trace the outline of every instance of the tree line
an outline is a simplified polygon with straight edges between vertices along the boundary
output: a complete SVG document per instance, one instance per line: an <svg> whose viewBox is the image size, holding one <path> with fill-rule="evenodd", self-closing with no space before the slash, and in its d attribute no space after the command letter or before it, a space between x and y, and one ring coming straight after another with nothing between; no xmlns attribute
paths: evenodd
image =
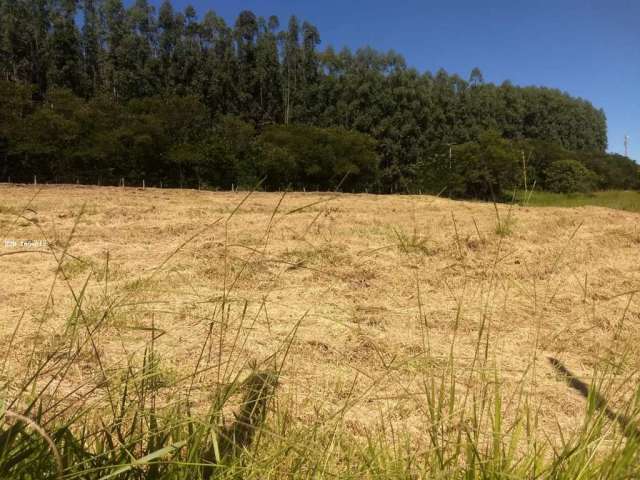
<svg viewBox="0 0 640 480"><path fill-rule="evenodd" d="M128 7L120 0L0 0L0 179L26 180L36 173L42 180L114 183L121 178L190 186L196 184L218 189L261 182L264 188L343 188L384 192L440 188L443 178L452 194L462 196L486 195L489 190L509 188L524 177L521 156L529 156L530 179L545 187L548 158L576 161L593 173L593 186L612 189L615 182L636 185L639 177L632 161L607 154L606 116L587 101L550 88L515 86L508 82L497 85L485 82L479 69L474 69L467 79L443 70L422 73L408 66L402 56L392 51L320 49L320 35L316 26L292 16L283 28L275 15L265 19L243 10L231 26L211 10L200 17L192 6L178 12L167 0L157 10L145 0L136 0Z"/></svg>

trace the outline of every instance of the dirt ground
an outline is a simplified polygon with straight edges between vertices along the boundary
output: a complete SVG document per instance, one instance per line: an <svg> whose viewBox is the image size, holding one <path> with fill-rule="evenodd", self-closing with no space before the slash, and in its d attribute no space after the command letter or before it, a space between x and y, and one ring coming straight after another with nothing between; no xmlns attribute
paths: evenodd
<svg viewBox="0 0 640 480"><path fill-rule="evenodd" d="M116 372L148 348L151 329L160 333L153 344L168 380L177 384L197 368L201 370L191 394L205 401L211 385L245 369L250 362L283 365L278 396L293 405L298 419L344 411L348 427L357 432L383 419L419 431L424 424L425 372L444 372L452 354L456 387L460 392L496 375L507 398L522 388L534 400L545 435L577 426L584 411L585 399L568 387L551 367L547 357L556 358L587 383L596 365L616 369L623 398L636 383L625 378L640 368L640 214L593 207L569 209L524 207L449 200L427 196L389 196L303 193L261 193L200 191L67 186L4 186L0 186L0 359L5 364L0 377L11 397L35 358L55 349L60 337L100 324L94 347L78 359L65 390L99 381L97 372ZM81 312L74 312L74 295L81 303Z"/></svg>

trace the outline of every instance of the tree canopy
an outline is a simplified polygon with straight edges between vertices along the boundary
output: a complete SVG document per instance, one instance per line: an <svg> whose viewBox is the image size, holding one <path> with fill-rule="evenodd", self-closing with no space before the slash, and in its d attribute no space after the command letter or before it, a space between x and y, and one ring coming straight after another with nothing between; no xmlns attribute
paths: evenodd
<svg viewBox="0 0 640 480"><path fill-rule="evenodd" d="M536 155L544 157L544 148L566 151L598 175L598 187L614 185L623 176L629 189L638 183L635 163L606 155L607 138L605 113L583 100L554 89L486 83L480 68L474 68L467 80L445 71L421 72L408 66L397 52L379 52L367 47L355 51L321 48L321 33L311 24L294 17L283 23L276 17L262 18L245 9L231 25L212 10L199 15L191 5L180 11L166 0L156 9L146 0L135 0L126 6L122 0L0 0L0 178L26 179L35 173L44 179L111 180L122 177L225 188L267 176L266 189L292 185L323 189L335 187L337 178L346 173L348 188L393 191L434 184L428 178L448 165L448 144L458 160L446 176L455 195L487 194L489 188L502 188L516 180L508 165L520 165L521 142L537 143ZM462 171L463 165L474 163L482 173ZM545 167L541 163L537 174L543 185Z"/></svg>

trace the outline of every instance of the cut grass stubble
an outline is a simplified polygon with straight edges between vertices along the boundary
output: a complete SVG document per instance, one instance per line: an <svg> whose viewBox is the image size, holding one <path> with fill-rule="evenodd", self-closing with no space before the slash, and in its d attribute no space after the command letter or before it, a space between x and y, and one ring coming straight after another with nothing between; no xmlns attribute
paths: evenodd
<svg viewBox="0 0 640 480"><path fill-rule="evenodd" d="M550 440L540 423L535 371L546 361L536 345L517 386L505 393L501 371L492 352L494 295L501 282L499 265L506 254L503 240L516 226L511 207L503 219L496 205L496 239L483 235L474 221L479 243L486 249L493 242L493 262L485 266L481 280L468 276L455 294L458 302L452 336L444 358L432 344L433 325L424 310L423 280L416 273L415 290L422 344L420 350L405 358L387 358L379 351L383 372L372 374L356 367L340 408L324 409L321 399L305 399L317 403L317 416L300 418L295 395L280 393L281 385L287 383L289 351L298 345L298 331L307 314L298 319L283 336L279 347L258 360L246 361L242 354L260 315L266 315L265 303L249 309L249 301L235 298L235 289L253 261L267 260L273 225L307 207L324 208L332 198L282 212L284 195L276 203L261 243L232 271L234 245L228 227L251 193L227 216L218 218L173 250L134 284L153 288L166 282L173 257L208 228L221 227L224 237L220 248L224 270L221 296L197 302L208 325L192 372L167 372L157 347L165 332L156 327L149 303L138 288L109 286L109 256L102 267L92 263L90 270L69 267L68 253L83 213L82 209L62 248L49 249L57 265L52 283L64 282L74 303L66 326L44 355L34 343L23 378L2 369L0 476L9 478L170 479L243 478L546 478L562 479L631 478L640 475L640 448L636 425L640 410L640 388L612 407L602 399L621 397L615 369L631 351L612 352L611 364L599 363L589 385L578 383L571 373L554 359L558 380L586 397L583 424L570 433L558 426L559 439ZM353 432L346 414L356 408L366 408L373 392L384 383L396 384L399 397L411 400L416 411L411 424L402 427L380 409L375 427ZM100 336L114 334L112 319L132 315L148 319L146 324L133 327L148 332L148 340L119 368L107 364L100 348ZM484 305L470 359L457 360L460 326L471 282L479 282ZM428 238L415 227L410 235L394 228L395 246L406 257L431 254ZM456 220L452 215L459 268L467 268L464 242L459 238ZM412 365L418 391L398 380L398 372ZM89 358L96 369L79 384L73 374ZM39 320L44 326L54 303L50 293ZM272 286L293 266L284 264L274 277ZM95 282L104 294L98 299L88 294ZM86 275L79 289L73 286L70 276ZM12 349L19 322L5 353L4 366ZM195 391L208 389L205 404ZM561 250L552 268L558 267L566 250ZM575 230L567 236L567 250L575 237ZM543 287L552 293L555 284ZM366 389L358 388L367 377ZM296 262L295 269L308 267Z"/></svg>

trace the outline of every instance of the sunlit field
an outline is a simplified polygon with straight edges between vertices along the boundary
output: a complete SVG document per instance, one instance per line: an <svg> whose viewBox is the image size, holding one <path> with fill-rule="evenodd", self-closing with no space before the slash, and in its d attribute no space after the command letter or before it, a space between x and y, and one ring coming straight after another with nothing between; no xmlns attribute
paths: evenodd
<svg viewBox="0 0 640 480"><path fill-rule="evenodd" d="M638 371L640 366L640 214L637 193L609 192L587 197L564 197L534 193L526 205L465 202L427 196L236 192L125 188L4 186L0 186L0 415L0 477L5 478L533 478L634 478L640 476ZM589 201L621 210L583 206Z"/></svg>

